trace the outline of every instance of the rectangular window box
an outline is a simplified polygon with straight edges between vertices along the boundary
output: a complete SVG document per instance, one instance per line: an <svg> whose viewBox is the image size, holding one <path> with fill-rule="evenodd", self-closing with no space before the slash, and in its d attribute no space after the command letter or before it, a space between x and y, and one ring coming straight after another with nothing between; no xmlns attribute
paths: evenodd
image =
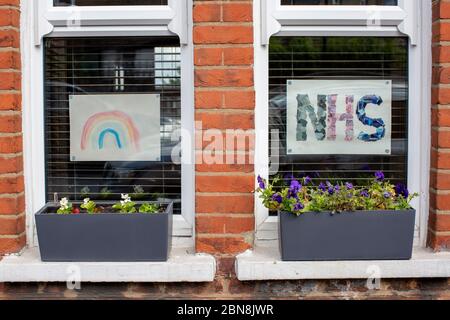
<svg viewBox="0 0 450 320"><path fill-rule="evenodd" d="M370 211L346 212L333 214L324 212L318 213L308 212L298 216L280 211L279 218L279 233L281 257L283 261L327 261L350 260L411 260L414 236L415 210L405 210L403 211Z"/></svg>
<svg viewBox="0 0 450 320"><path fill-rule="evenodd" d="M170 252L172 235L172 224L173 203L160 204L165 207L165 212L153 214L141 213L119 213L109 212L94 214L79 214L61 215L56 213L58 206L54 204L48 204L35 215L40 252L42 261L51 262L123 262L146 261L167 261Z"/></svg>

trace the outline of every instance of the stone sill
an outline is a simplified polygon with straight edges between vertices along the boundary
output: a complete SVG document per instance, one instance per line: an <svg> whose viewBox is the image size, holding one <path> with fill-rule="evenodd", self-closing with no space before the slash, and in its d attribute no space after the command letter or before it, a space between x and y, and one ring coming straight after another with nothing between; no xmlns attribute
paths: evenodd
<svg viewBox="0 0 450 320"><path fill-rule="evenodd" d="M271 247L258 247L253 251L248 251L238 256L236 260L236 268L237 278L242 281L263 280L278 280L325 279L366 279L372 276L379 270L380 272L380 278L446 278L450 277L450 253L434 253L422 248L414 248L413 257L410 261L348 261L304 262L285 262L281 261L278 249Z"/></svg>
<svg viewBox="0 0 450 320"><path fill-rule="evenodd" d="M213 256L202 254L193 254L189 248L173 248L168 262L151 262L115 263L93 262L85 263L41 262L38 248L28 248L21 254L4 257L0 262L0 283L5 282L64 282L74 279L73 273L76 267L80 267L81 282L210 282L214 280L216 269L216 263Z"/></svg>

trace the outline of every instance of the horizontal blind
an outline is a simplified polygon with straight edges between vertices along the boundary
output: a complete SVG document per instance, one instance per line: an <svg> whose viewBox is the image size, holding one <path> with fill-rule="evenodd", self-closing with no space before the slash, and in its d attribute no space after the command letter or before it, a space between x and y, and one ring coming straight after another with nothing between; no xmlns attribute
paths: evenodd
<svg viewBox="0 0 450 320"><path fill-rule="evenodd" d="M281 5L388 5L397 6L397 0L281 0Z"/></svg>
<svg viewBox="0 0 450 320"><path fill-rule="evenodd" d="M279 141L270 141L269 149L275 142L279 143L278 173L271 175L285 177L292 176L297 177L310 176L318 182L334 178L347 180L362 186L375 171L383 170L391 181L407 183L408 131L408 42L406 38L350 37L272 37L270 45L269 62L269 130L280 130ZM286 99L287 81L297 79L324 80L393 80L392 125L392 155L286 155Z"/></svg>
<svg viewBox="0 0 450 320"><path fill-rule="evenodd" d="M171 153L180 141L172 141L174 132L181 128L180 81L180 50L178 37L157 37L145 38L136 38L49 38L45 40L45 132L46 154L46 187L47 201L52 201L54 192L74 200L81 200L87 196L95 200L119 200L121 193L129 193L136 200L144 200L171 199L175 201L175 211L179 213L181 208L181 166L172 162ZM105 162L101 161L89 162L78 162L70 161L70 137L69 96L84 94L160 94L161 103L160 116L161 162Z"/></svg>
<svg viewBox="0 0 450 320"><path fill-rule="evenodd" d="M54 6L72 6L70 5L78 6L122 6L129 5L127 6L136 5L167 5L169 1L165 0L54 0Z"/></svg>

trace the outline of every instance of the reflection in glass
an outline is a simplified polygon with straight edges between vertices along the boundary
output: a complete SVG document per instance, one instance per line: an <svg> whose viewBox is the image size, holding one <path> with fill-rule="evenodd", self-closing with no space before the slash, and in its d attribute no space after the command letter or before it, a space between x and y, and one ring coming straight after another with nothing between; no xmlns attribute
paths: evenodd
<svg viewBox="0 0 450 320"><path fill-rule="evenodd" d="M118 6L147 5L167 5L169 1L165 0L54 0L54 6Z"/></svg>
<svg viewBox="0 0 450 320"><path fill-rule="evenodd" d="M376 5L397 6L397 0L281 0L281 5Z"/></svg>
<svg viewBox="0 0 450 320"><path fill-rule="evenodd" d="M179 143L177 132L181 126L180 81L180 55L179 40L175 37L140 38L46 38L45 67L45 113L46 173L47 201L51 201L55 192L72 200L80 200L88 195L94 200L119 200L121 193L128 193L136 200L154 200L165 198L176 200L175 211L179 213L181 208L181 166L172 162L172 153ZM160 134L162 159L158 162L131 161L127 162L70 162L69 96L77 94L131 94L160 94L161 98Z"/></svg>
<svg viewBox="0 0 450 320"><path fill-rule="evenodd" d="M296 177L311 176L318 182L333 178L347 179L357 184L361 185L366 183L366 178L378 170L383 170L394 183L407 181L408 133L408 42L406 38L348 37L272 37L270 45L269 60L269 121L270 131L279 130L280 134L279 139L271 139L270 144L279 143L279 174L284 177L292 175ZM359 155L330 155L326 156L296 155L287 155L286 148L286 84L289 79L346 80L355 80L368 79L393 81L392 130L392 155L385 156Z"/></svg>

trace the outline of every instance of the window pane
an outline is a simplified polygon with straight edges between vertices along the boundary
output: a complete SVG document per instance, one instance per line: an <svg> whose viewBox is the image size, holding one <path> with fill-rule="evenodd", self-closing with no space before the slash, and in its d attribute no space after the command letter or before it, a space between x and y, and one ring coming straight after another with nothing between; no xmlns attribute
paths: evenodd
<svg viewBox="0 0 450 320"><path fill-rule="evenodd" d="M181 127L180 86L180 48L178 39L170 37L139 38L46 38L45 53L45 113L46 173L47 201L51 201L55 192L61 197L66 196L73 200L80 200L88 195L95 200L119 200L121 193L129 193L136 200L155 200L159 198L168 198L176 200L175 211L179 213L181 208L181 166L172 162L172 152L179 142L171 136ZM69 96L85 94L160 94L161 103L160 120L161 162L132 161L128 162L78 162L70 160L70 135Z"/></svg>
<svg viewBox="0 0 450 320"><path fill-rule="evenodd" d="M138 5L167 5L169 1L165 0L54 0L54 6L68 6L72 5L79 6L124 6L129 5L127 6Z"/></svg>
<svg viewBox="0 0 450 320"><path fill-rule="evenodd" d="M397 0L281 0L281 5L386 5L397 6Z"/></svg>
<svg viewBox="0 0 450 320"><path fill-rule="evenodd" d="M365 184L366 178L378 170L383 170L392 181L406 183L407 179L408 131L408 42L406 38L345 37L272 37L270 45L269 80L269 122L270 130L279 130L280 134L279 138L279 175L285 177L291 175L300 177L308 175L315 178L317 182L332 178L346 179L360 185ZM287 155L286 148L286 93L288 80L392 80L392 155ZM271 146L278 141L270 141Z"/></svg>

